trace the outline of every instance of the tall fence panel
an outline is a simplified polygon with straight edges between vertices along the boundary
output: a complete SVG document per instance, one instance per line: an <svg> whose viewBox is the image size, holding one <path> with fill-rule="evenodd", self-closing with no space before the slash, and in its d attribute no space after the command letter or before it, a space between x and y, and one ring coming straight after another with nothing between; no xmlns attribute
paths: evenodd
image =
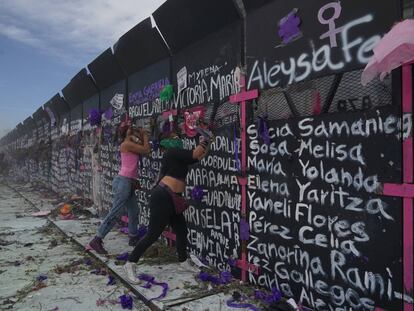
<svg viewBox="0 0 414 311"><path fill-rule="evenodd" d="M334 309L374 310L376 305L391 310L402 310L402 239L394 239L402 236L402 198L381 195L382 183L402 183L402 137L409 134L410 129L405 128L397 94L399 87L392 89L392 80L376 81L363 88L361 84L361 68L369 61L372 48L397 18L397 5L391 2L381 3L367 1L360 4L317 1L283 3L275 1L247 14L247 31L248 87L262 90L254 106L247 130L248 139L248 188L249 224L251 232L248 248L250 262L260 266L260 274L249 273L250 282L271 288L276 285L287 297L295 297L308 306L317 310Z"/></svg>

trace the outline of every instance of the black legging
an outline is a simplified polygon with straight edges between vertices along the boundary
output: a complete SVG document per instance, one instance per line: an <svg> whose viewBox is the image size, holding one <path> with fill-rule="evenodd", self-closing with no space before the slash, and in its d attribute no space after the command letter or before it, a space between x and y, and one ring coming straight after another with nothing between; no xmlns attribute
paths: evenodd
<svg viewBox="0 0 414 311"><path fill-rule="evenodd" d="M140 240L130 255L128 261L136 263L148 248L155 242L156 242L168 224L171 226L176 235L176 245L179 261L182 262L187 259L187 228L185 218L183 214L177 215L174 208L173 201L167 190L158 185L152 192L149 204L150 212L150 220L147 234Z"/></svg>

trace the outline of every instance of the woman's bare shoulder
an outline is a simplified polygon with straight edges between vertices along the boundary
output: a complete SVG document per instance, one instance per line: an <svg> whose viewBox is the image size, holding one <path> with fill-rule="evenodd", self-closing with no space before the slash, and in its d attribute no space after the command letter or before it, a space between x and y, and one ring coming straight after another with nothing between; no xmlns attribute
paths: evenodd
<svg viewBox="0 0 414 311"><path fill-rule="evenodd" d="M125 140L121 143L120 147L120 151L123 152L128 152L129 150L129 143L132 143L127 141L128 140Z"/></svg>

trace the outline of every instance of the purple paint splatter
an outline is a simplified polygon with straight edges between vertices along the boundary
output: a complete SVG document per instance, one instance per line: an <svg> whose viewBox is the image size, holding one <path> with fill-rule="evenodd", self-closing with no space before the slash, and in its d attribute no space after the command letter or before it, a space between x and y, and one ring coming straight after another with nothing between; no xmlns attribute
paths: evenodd
<svg viewBox="0 0 414 311"><path fill-rule="evenodd" d="M196 201L201 201L204 195L203 188L200 186L194 186L191 193L192 199Z"/></svg>
<svg viewBox="0 0 414 311"><path fill-rule="evenodd" d="M98 109L91 109L89 112L89 114L88 119L91 126L98 126L101 122L102 112Z"/></svg>
<svg viewBox="0 0 414 311"><path fill-rule="evenodd" d="M278 33L284 44L287 44L291 42L297 38L302 34L299 26L301 25L301 21L300 17L297 16L297 9L295 9L292 11L285 17L279 22L279 29Z"/></svg>
<svg viewBox="0 0 414 311"><path fill-rule="evenodd" d="M249 225L246 220L242 219L240 221L240 239L243 241L245 241L249 240L250 236L249 229Z"/></svg>

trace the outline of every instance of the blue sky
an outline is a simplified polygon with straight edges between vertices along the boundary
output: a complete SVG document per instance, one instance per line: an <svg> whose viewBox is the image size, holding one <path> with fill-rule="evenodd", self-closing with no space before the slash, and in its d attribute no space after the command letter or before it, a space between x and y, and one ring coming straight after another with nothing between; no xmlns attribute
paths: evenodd
<svg viewBox="0 0 414 311"><path fill-rule="evenodd" d="M153 12L153 11L166 0L70 0L0 0L0 137L30 115L41 105L62 89L76 73L108 47L113 45L119 37Z"/></svg>

